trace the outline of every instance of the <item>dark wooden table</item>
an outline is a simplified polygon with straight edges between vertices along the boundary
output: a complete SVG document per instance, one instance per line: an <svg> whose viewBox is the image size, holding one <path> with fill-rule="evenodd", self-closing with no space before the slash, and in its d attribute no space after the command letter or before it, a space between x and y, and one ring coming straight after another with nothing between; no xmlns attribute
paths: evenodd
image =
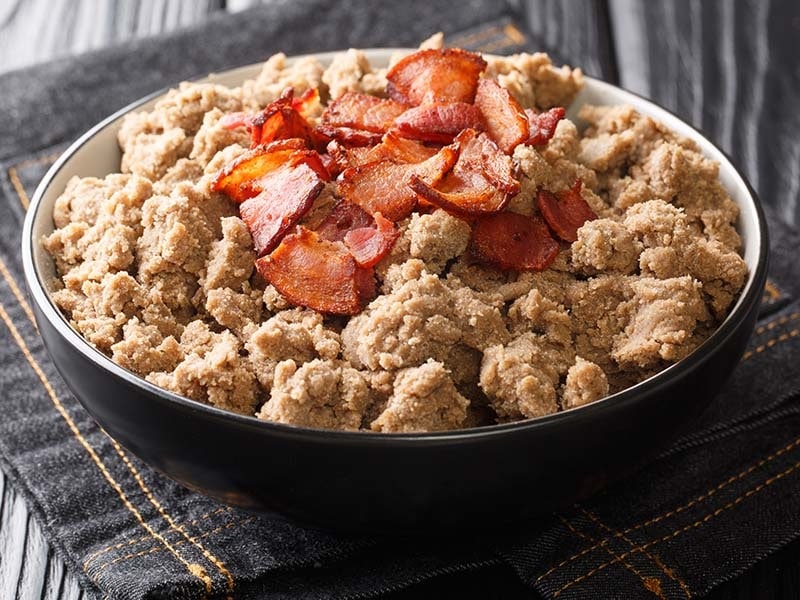
<svg viewBox="0 0 800 600"><path fill-rule="evenodd" d="M529 31L554 55L598 76L658 101L704 131L740 165L766 205L773 207L786 221L797 224L800 217L800 55L800 2L795 0L517 0L510 3L525 16ZM130 38L156 34L197 23L216 10L239 10L260 2L253 0L134 0L122 3L89 0L3 0L0 4L0 72L65 55L113 44ZM86 597L59 559L52 555L40 529L0 471L0 598L77 600ZM800 598L800 542L795 542L714 591L709 597L715 600ZM488 598L531 597L505 567L494 567L473 576L475 597ZM397 597L446 597L449 583L445 577Z"/></svg>

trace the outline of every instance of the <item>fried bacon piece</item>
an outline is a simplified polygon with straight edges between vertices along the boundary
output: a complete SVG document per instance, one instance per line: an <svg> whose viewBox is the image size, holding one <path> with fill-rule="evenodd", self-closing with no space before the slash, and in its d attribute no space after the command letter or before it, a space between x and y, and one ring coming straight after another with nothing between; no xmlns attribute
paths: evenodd
<svg viewBox="0 0 800 600"><path fill-rule="evenodd" d="M307 164L324 180L329 180L330 176L320 157L315 151L307 150L304 140L292 138L258 146L246 152L224 167L217 175L212 184L212 190L222 192L238 203L259 194L263 190L262 179L281 166L287 165Z"/></svg>
<svg viewBox="0 0 800 600"><path fill-rule="evenodd" d="M396 222L408 216L415 207L417 200L416 192L408 185L413 177L430 186L434 186L455 163L458 155L457 151L451 147L444 147L432 157L420 163L414 164L399 164L387 160L372 162L345 170L338 184L339 195L358 205L368 213L373 214L379 212L391 221Z"/></svg>
<svg viewBox="0 0 800 600"><path fill-rule="evenodd" d="M296 232L285 236L278 247L269 255L256 260L257 271L278 290L292 304L306 307L325 313L351 315L357 314L375 294L375 285L372 270L361 267L341 243L324 240L314 232L299 225Z"/></svg>
<svg viewBox="0 0 800 600"><path fill-rule="evenodd" d="M333 140L338 142L345 147L354 147L373 146L381 141L381 133L372 132L348 127L336 127L324 124L319 124L314 129L314 135L316 140L319 145L323 146Z"/></svg>
<svg viewBox="0 0 800 600"><path fill-rule="evenodd" d="M540 271L546 269L556 258L560 249L559 243L553 239L545 222L540 217L530 217L512 212L504 211L479 218L473 228L470 249L471 254L478 262L502 270L531 271Z"/></svg>
<svg viewBox="0 0 800 600"><path fill-rule="evenodd" d="M364 162L371 162L377 160L389 160L399 163L417 163L422 162L433 156L439 151L438 147L427 146L420 142L410 139L402 137L393 131L390 131L382 137L382 142L368 151L364 157Z"/></svg>
<svg viewBox="0 0 800 600"><path fill-rule="evenodd" d="M294 98L293 91L291 87L284 90L279 98L269 104L259 113L251 114L240 112L226 114L220 120L221 125L227 129L233 129L244 126L249 130L251 141L251 148L278 140L295 138L304 140L305 144L309 149L315 147L313 131L305 117L313 108L314 103L319 103L319 95L316 89L307 91L299 98Z"/></svg>
<svg viewBox="0 0 800 600"><path fill-rule="evenodd" d="M475 106L479 108L485 120L487 133L497 144L503 152L510 155L516 146L529 138L529 122L525 112L509 91L490 79L480 79L475 99Z"/></svg>
<svg viewBox="0 0 800 600"><path fill-rule="evenodd" d="M529 137L524 143L527 145L537 146L546 144L554 135L558 122L565 117L566 112L563 107L555 107L538 114L531 109L524 110L529 123Z"/></svg>
<svg viewBox="0 0 800 600"><path fill-rule="evenodd" d="M375 223L374 219L357 204L344 200L339 200L334 206L329 214L320 224L316 229L317 234L322 238L331 241L343 241L346 235L350 230L370 227Z"/></svg>
<svg viewBox="0 0 800 600"><path fill-rule="evenodd" d="M520 183L513 176L513 163L486 134L466 129L458 137L456 141L460 151L459 157L452 171L436 186L413 176L410 183L413 190L428 201L457 215L466 216L501 211L512 195L519 191Z"/></svg>
<svg viewBox="0 0 800 600"><path fill-rule="evenodd" d="M374 161L368 157L374 148L365 147L346 147L335 140L331 140L326 147L328 153L336 163L336 165L339 173L350 167L358 166L370 162Z"/></svg>
<svg viewBox="0 0 800 600"><path fill-rule="evenodd" d="M559 191L554 194L544 189L539 189L537 193L537 204L542 215L550 227L558 237L567 242L573 242L577 240L577 230L587 221L596 219L598 217L581 195L582 181L577 179L569 189Z"/></svg>
<svg viewBox="0 0 800 600"><path fill-rule="evenodd" d="M321 119L323 124L334 127L346 127L380 133L384 133L391 127L394 120L409 107L390 99L385 99L356 92L347 92L331 102L323 113Z"/></svg>
<svg viewBox="0 0 800 600"><path fill-rule="evenodd" d="M341 171L339 164L331 155L327 154L320 154L319 156L321 163L327 172L328 176L327 180L331 179L338 175Z"/></svg>
<svg viewBox="0 0 800 600"><path fill-rule="evenodd" d="M394 131L400 136L428 142L443 143L450 143L463 129L473 129L480 130L485 129L486 125L482 113L476 106L462 102L452 102L448 103L430 103L409 109L394 120Z"/></svg>
<svg viewBox="0 0 800 600"><path fill-rule="evenodd" d="M251 234L257 255L261 256L271 251L290 228L294 226L311 207L324 186L322 179L306 164L293 165L285 164L261 178L262 191L258 195L243 202L240 207L240 215Z"/></svg>
<svg viewBox="0 0 800 600"><path fill-rule="evenodd" d="M251 137L251 148L261 144L265 144L277 140L293 138L303 139L309 148L314 148L314 138L312 129L305 119L293 106L293 88L286 88L279 98L269 104L259 113L249 118L247 123Z"/></svg>
<svg viewBox="0 0 800 600"><path fill-rule="evenodd" d="M320 96L318 88L309 88L299 97L292 99L291 107L304 118L307 119L311 116L315 109L320 103Z"/></svg>
<svg viewBox="0 0 800 600"><path fill-rule="evenodd" d="M375 227L360 227L348 231L344 237L344 241L357 263L362 267L371 267L378 263L391 249L400 234L392 222L387 220L379 212L374 215Z"/></svg>
<svg viewBox="0 0 800 600"><path fill-rule="evenodd" d="M403 58L390 69L386 76L388 81L387 92L390 98L403 104L415 106L430 103L464 102L469 104L474 100L479 76L488 65L479 54L459 49L428 49L419 51Z"/></svg>

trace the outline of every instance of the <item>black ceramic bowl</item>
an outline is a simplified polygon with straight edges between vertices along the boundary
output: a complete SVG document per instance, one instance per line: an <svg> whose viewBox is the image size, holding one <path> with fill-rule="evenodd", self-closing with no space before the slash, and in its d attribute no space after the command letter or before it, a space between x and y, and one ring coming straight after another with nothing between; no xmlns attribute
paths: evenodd
<svg viewBox="0 0 800 600"><path fill-rule="evenodd" d="M750 271L743 293L722 326L690 356L648 380L593 404L533 420L462 431L426 434L376 434L315 430L270 423L226 412L160 389L117 365L85 341L69 324L47 294L55 273L53 263L39 241L53 229L52 206L71 175L101 176L118 170L120 157L115 138L123 113L147 108L150 98L125 108L97 125L73 144L49 171L36 192L27 215L22 240L24 268L39 329L56 366L81 403L111 436L152 466L185 485L222 501L254 510L277 511L304 522L334 529L409 533L470 523L509 521L536 514L584 497L633 469L672 438L679 429L698 415L720 388L740 358L753 329L766 276L768 246L765 219L754 193L722 152L697 131L653 103L608 84L589 78L571 110L572 114L582 103L609 104L629 103L698 143L704 154L720 163L721 180L742 210L738 226L744 242L744 256ZM257 65L212 76L213 80L232 86L257 73ZM373 64L386 63L391 50L369 51Z"/></svg>

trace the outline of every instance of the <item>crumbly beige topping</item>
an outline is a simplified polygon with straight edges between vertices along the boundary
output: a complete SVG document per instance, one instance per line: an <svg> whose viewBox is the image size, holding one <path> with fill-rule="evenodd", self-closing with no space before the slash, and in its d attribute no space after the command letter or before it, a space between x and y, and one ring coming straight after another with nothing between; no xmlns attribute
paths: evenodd
<svg viewBox="0 0 800 600"><path fill-rule="evenodd" d="M590 403L641 380L691 353L725 317L748 276L735 226L738 209L720 183L717 164L703 157L695 146L628 106L582 106L577 121L561 120L550 143L539 147L518 145L513 157L519 169L521 188L508 210L537 216L536 192L541 186L557 192L582 179L582 196L600 218L583 224L573 245L564 245L556 261L544 272L501 272L474 263L469 254L470 225L442 210L414 214L397 225L402 235L375 269L381 294L359 314L346 320L292 306L254 271L253 241L234 204L210 188L218 170L245 151L249 141L241 129L226 130L219 122L225 113L262 108L290 85L297 94L319 85L323 101L349 91L383 93L386 69L372 67L362 51L352 50L336 56L327 68L311 57L290 63L282 53L269 58L256 78L232 89L214 84L183 84L155 104L154 110L127 115L118 136L122 152L121 174L72 179L54 206L55 231L44 240L61 278L52 297L80 333L119 364L176 393L226 409L296 426L391 432L438 431L540 416ZM544 53L488 59L487 75L507 87L523 106L541 110L570 103L583 84L580 70L554 67ZM334 184L328 184L302 222L313 228L327 215L336 199ZM423 43L423 47L442 47L440 34Z"/></svg>

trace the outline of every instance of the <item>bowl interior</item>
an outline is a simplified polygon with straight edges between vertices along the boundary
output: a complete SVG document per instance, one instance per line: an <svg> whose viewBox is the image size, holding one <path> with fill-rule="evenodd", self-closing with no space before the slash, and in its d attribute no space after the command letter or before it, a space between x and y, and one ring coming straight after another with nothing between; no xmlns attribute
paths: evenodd
<svg viewBox="0 0 800 600"><path fill-rule="evenodd" d="M61 320L61 331L67 330L74 344L84 352L93 353L95 360L113 370L122 369L87 343L68 323L49 297L57 279L54 262L39 241L53 231L52 213L55 202L72 176L102 176L119 170L121 156L116 137L123 116L129 112L151 109L163 92L158 92L111 115L82 136L58 159L45 176L34 194L23 231L23 256L32 293L37 302L50 305L47 313ZM763 276L766 249L765 228L758 204L745 181L723 152L698 131L668 111L645 99L615 86L587 76L585 86L567 113L575 121L578 109L585 103L603 105L630 104L640 112L656 119L677 133L696 142L705 156L718 162L721 182L741 210L737 226L743 242L743 254L749 270L748 280L726 321L732 321ZM219 73L197 80L236 86L246 79L256 77L262 65L255 64ZM386 65L395 49L374 49L366 52L373 65ZM329 62L335 53L324 53L316 56L324 63ZM715 334L702 345L714 344ZM150 386L142 379L140 383Z"/></svg>

